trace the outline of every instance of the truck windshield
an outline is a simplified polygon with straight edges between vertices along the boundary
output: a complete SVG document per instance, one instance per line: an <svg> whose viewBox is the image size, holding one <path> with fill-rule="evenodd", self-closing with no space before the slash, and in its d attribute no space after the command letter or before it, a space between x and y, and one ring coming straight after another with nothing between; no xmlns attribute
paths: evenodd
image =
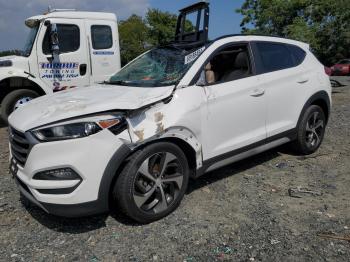
<svg viewBox="0 0 350 262"><path fill-rule="evenodd" d="M29 33L26 40L25 45L22 51L22 55L28 57L31 53L35 40L36 36L38 31L39 25L38 25L31 28L30 29Z"/></svg>
<svg viewBox="0 0 350 262"><path fill-rule="evenodd" d="M153 49L142 55L123 68L116 74L110 78L109 84L144 87L151 87L168 86L177 84L199 56L204 51L205 47L192 51L188 51L170 46L168 47L162 47Z"/></svg>

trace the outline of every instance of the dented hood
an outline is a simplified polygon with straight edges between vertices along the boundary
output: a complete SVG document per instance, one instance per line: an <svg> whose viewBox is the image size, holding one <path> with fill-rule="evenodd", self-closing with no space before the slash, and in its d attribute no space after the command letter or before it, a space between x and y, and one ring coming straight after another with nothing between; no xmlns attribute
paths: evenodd
<svg viewBox="0 0 350 262"><path fill-rule="evenodd" d="M83 87L49 95L38 98L21 107L9 116L9 124L16 129L23 132L33 128L54 122L80 116L112 110L131 110L140 108L161 100L171 95L175 86L145 88L147 87L135 87L108 85L100 85L92 87Z"/></svg>

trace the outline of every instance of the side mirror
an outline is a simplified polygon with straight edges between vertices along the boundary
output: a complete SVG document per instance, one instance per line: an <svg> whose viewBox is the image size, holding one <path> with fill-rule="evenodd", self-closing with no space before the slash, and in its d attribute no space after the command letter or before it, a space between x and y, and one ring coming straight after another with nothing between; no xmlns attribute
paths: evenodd
<svg viewBox="0 0 350 262"><path fill-rule="evenodd" d="M51 50L54 56L59 54L59 38L58 34L57 25L55 24L51 24L50 41L51 46Z"/></svg>
<svg viewBox="0 0 350 262"><path fill-rule="evenodd" d="M48 28L49 34L49 43L50 47L49 47L51 51L53 56L55 55L59 55L59 39L57 25L52 23L48 20L45 21L45 26L49 27Z"/></svg>
<svg viewBox="0 0 350 262"><path fill-rule="evenodd" d="M202 70L199 78L196 84L198 86L202 86L202 87L207 85L206 77L205 74L205 70Z"/></svg>

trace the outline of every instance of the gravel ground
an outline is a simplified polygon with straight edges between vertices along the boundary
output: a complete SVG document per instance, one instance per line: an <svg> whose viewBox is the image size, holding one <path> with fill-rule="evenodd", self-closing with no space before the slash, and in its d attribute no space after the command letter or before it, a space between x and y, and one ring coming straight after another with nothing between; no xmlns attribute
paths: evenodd
<svg viewBox="0 0 350 262"><path fill-rule="evenodd" d="M350 236L350 123L350 87L336 88L333 95L334 107L324 143L318 152L311 156L305 157L291 155L287 149L281 148L270 151L208 174L192 182L183 203L173 214L158 222L142 226L133 223L121 215L111 216L106 215L82 219L63 219L48 215L36 208L25 209L21 204L14 182L8 173L8 165L7 128L0 128L0 261L7 261L219 261L223 260L246 261L350 261L350 241L321 237L320 233L335 236ZM290 197L287 189L299 187L310 189L315 194L299 194L300 198Z"/></svg>

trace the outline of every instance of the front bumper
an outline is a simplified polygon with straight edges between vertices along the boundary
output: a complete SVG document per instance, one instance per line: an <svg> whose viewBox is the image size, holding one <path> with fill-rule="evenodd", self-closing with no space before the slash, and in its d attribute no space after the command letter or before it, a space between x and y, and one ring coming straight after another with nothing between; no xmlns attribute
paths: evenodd
<svg viewBox="0 0 350 262"><path fill-rule="evenodd" d="M108 130L104 130L94 135L85 138L45 143L39 143L33 146L29 154L24 166L17 165L10 168L15 178L22 195L48 213L60 216L69 217L80 217L105 212L109 210L109 193L117 170L126 157L130 154L130 148L124 144L123 137L128 138L128 134L126 130L117 137ZM61 168L70 168L76 172L81 178L81 180L41 180L33 179L34 175L40 172ZM66 194L57 194L57 190L67 189L74 188L73 192Z"/></svg>
<svg viewBox="0 0 350 262"><path fill-rule="evenodd" d="M58 216L71 218L80 217L90 216L95 214L99 214L107 212L109 210L107 205L103 201L99 200L94 201L85 203L70 205L52 204L41 202L35 199L26 185L16 177L14 178L16 183L23 197L24 197L28 200L33 204L45 211L46 213Z"/></svg>

